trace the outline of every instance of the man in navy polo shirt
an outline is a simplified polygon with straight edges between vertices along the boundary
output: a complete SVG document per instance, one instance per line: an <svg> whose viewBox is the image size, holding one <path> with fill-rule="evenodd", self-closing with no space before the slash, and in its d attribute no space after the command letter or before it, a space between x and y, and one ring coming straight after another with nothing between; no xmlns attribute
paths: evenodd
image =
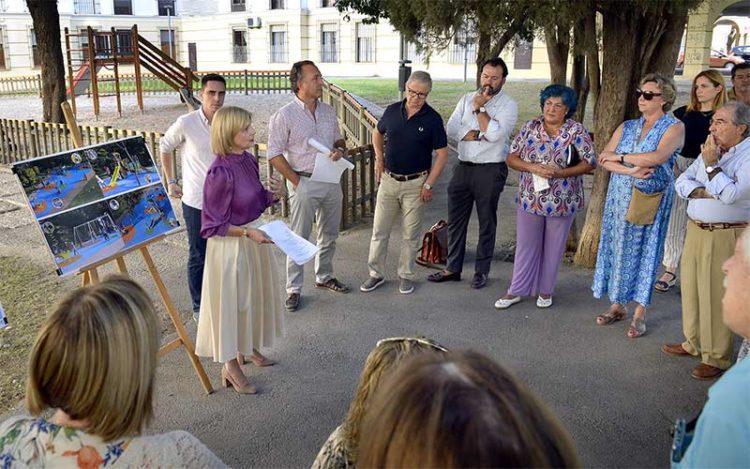
<svg viewBox="0 0 750 469"><path fill-rule="evenodd" d="M441 116L425 102L432 87L432 81L429 73L418 71L412 74L406 84L406 99L388 106L373 133L373 144L376 156L375 176L379 184L368 263L370 277L361 285L360 290L368 293L384 283L386 256L391 227L397 215L402 216L402 244L398 270L400 294L408 294L414 291L414 268L421 232L423 206L432 199L432 188L447 162L447 138ZM432 166L432 153L434 149L437 155L436 162ZM388 137L384 153L384 135Z"/></svg>

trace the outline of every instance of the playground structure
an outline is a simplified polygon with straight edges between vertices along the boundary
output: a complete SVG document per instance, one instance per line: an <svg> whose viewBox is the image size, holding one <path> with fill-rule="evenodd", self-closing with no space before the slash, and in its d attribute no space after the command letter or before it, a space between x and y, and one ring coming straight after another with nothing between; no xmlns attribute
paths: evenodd
<svg viewBox="0 0 750 469"><path fill-rule="evenodd" d="M199 107L200 103L193 95L192 83L199 80L188 67L184 67L138 33L137 25L133 25L128 36L112 28L109 32L94 31L90 26L80 33L71 32L65 27L66 56L68 65L68 83L67 94L71 101L72 111L76 113L76 96L90 90L95 116L100 114L100 97L115 96L117 105L118 114L122 116L121 92L119 74L119 68L123 65L133 65L135 77L135 91L139 108L143 113L143 89L141 77L141 68L146 69L179 93L182 101L192 110ZM113 94L101 94L99 85L106 82L113 82L114 90ZM103 68L112 71L112 78L99 78L98 74ZM72 48L70 38L77 38L76 42L84 47Z"/></svg>
<svg viewBox="0 0 750 469"><path fill-rule="evenodd" d="M73 228L73 243L76 249L84 248L97 242L101 238L108 240L111 235L117 233L116 225L108 214L106 214L95 219L76 226Z"/></svg>

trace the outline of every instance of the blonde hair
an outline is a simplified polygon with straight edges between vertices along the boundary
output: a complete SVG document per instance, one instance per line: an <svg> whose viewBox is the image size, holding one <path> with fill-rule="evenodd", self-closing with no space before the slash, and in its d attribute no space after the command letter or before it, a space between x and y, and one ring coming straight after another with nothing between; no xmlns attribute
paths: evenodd
<svg viewBox="0 0 750 469"><path fill-rule="evenodd" d="M211 147L214 154L221 157L231 154L234 143L234 137L240 132L248 128L252 122L252 116L250 112L238 107L228 106L230 107L223 107L216 112L213 117L211 127Z"/></svg>
<svg viewBox="0 0 750 469"><path fill-rule="evenodd" d="M111 276L98 284L74 290L60 302L41 328L31 353L28 371L26 404L32 415L38 415L48 408L58 408L75 420L85 420L88 424L86 431L107 441L138 434L153 416L152 400L160 337L160 329L153 305L147 294L137 283L123 276Z"/></svg>
<svg viewBox="0 0 750 469"><path fill-rule="evenodd" d="M356 465L358 449L357 445L362 421L367 410L372 396L384 377L389 375L397 365L405 359L416 355L425 354L443 353L445 349L435 341L425 338L392 338L379 341L375 348L371 351L367 358L348 412L342 427L345 452L350 465Z"/></svg>
<svg viewBox="0 0 750 469"><path fill-rule="evenodd" d="M702 71L695 76L692 82L691 95L690 103L686 106L686 112L692 112L701 111L701 105L697 98L696 89L697 78L704 77L710 81L715 86L721 86L722 88L720 92L716 95L712 104L712 112L723 106L727 100L727 95L725 83L723 76L716 70L709 69Z"/></svg>
<svg viewBox="0 0 750 469"><path fill-rule="evenodd" d="M676 87L673 79L661 74L653 73L648 73L640 80L640 87L646 83L651 82L656 83L659 88L664 102L661 109L665 112L671 108L676 98Z"/></svg>
<svg viewBox="0 0 750 469"><path fill-rule="evenodd" d="M580 462L571 438L548 407L514 376L488 358L475 351L443 354L431 354L413 358L401 365L377 390L363 422L359 443L358 467L579 467Z"/></svg>

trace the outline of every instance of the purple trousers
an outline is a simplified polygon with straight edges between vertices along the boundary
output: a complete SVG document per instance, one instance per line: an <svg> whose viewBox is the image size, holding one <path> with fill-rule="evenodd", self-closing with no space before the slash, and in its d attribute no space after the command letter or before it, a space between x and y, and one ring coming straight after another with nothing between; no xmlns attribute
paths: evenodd
<svg viewBox="0 0 750 469"><path fill-rule="evenodd" d="M554 291L560 264L566 245L569 232L575 216L542 216L529 213L518 207L517 212L516 247L512 281L507 293L516 296L529 296L539 294L551 295Z"/></svg>

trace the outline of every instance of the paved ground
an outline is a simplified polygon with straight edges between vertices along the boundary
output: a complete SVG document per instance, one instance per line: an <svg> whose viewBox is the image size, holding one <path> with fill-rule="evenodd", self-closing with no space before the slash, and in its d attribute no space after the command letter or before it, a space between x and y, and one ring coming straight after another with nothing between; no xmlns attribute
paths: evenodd
<svg viewBox="0 0 750 469"><path fill-rule="evenodd" d="M468 279L473 271L471 259L467 259L465 281L438 286L421 280L414 295L401 296L394 281L398 241L390 244L390 281L373 293L360 293L356 287L367 277L366 256L372 226L366 224L340 235L336 257L339 278L354 287L352 293L344 296L314 290L309 269L301 310L287 315L287 336L268 355L279 362L276 366L260 370L247 365L246 370L262 393L255 396L240 396L230 389L219 389L220 365L202 360L217 392L205 396L185 354L178 350L164 357L158 372L157 415L149 433L182 428L195 434L225 461L235 467L306 467L312 462L322 442L344 416L365 357L378 339L391 336L424 334L455 350L470 348L486 354L513 370L549 403L569 429L579 449L585 466L631 467L666 466L671 442L667 432L676 416L693 416L702 406L709 384L692 380L688 373L695 363L691 358L671 358L658 351L662 343L680 338L680 310L678 293L656 294L648 320L649 334L638 340L627 339L625 322L608 327L595 326L594 316L607 307L607 302L593 299L590 290L592 271L566 264L562 267L553 308L539 311L531 299L500 313L493 308L494 301L506 291L513 265L499 260L493 264L489 285L481 291L470 290ZM27 211L19 210L0 214L0 255L20 252L52 268L42 248L42 240ZM155 245L151 250L178 307L186 314L189 307L184 268L187 244L183 233ZM513 241L515 219L513 201L514 187L509 187L501 198L498 247ZM445 188L452 166L436 188L436 196L427 213L425 224L447 216ZM20 202L9 174L0 171L0 211ZM145 268L133 254L127 258L133 277L146 281ZM475 248L477 227L474 219L470 229L470 254ZM188 322L189 333L195 334L194 323ZM423 279L430 271L420 269Z"/></svg>

